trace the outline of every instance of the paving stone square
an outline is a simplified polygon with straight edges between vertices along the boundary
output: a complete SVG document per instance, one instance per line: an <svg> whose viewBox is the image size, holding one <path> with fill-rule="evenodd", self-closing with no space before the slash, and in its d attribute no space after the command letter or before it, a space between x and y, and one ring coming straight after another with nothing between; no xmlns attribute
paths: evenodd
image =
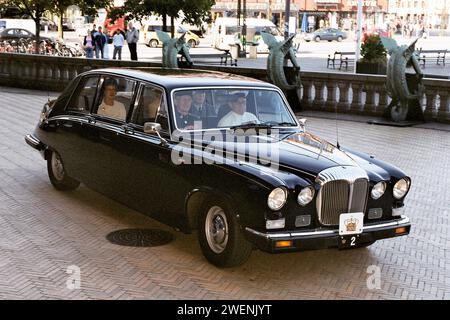
<svg viewBox="0 0 450 320"><path fill-rule="evenodd" d="M39 116L39 112L51 93L0 87L0 299L294 299L450 299L450 173L450 131L418 127L401 128L371 125L360 121L325 119L308 112L307 129L335 143L338 125L339 144L374 155L403 169L412 179L412 188L406 201L406 212L413 225L409 236L382 240L367 248L343 251L333 249L273 255L255 250L246 265L229 269L218 269L205 260L197 243L197 236L182 234L83 186L72 192L59 192L52 187L47 177L46 164L39 154L26 145L23 136L33 131ZM145 248L117 246L107 241L106 235L113 231L127 228L156 228L172 232L175 240L164 246ZM381 272L381 288L368 289L371 266L377 266ZM69 289L66 284L74 267L79 268L81 277L80 289Z"/></svg>

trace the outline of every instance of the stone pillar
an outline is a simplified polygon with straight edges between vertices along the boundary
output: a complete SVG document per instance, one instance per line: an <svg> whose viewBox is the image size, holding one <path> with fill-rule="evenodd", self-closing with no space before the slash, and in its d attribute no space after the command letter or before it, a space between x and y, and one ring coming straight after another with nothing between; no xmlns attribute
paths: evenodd
<svg viewBox="0 0 450 320"><path fill-rule="evenodd" d="M439 90L440 101L440 105L437 116L437 121L440 122L450 123L450 116L449 97L448 88L446 87L440 87Z"/></svg>
<svg viewBox="0 0 450 320"><path fill-rule="evenodd" d="M350 86L349 82L338 82L339 94L339 101L337 105L337 110L338 112L342 112L344 113L348 111L349 105L349 90Z"/></svg>
<svg viewBox="0 0 450 320"><path fill-rule="evenodd" d="M426 101L426 108L424 112L425 121L426 120L433 120L436 116L436 110L435 106L437 91L434 89L427 89L427 87L425 91Z"/></svg>
<svg viewBox="0 0 450 320"><path fill-rule="evenodd" d="M302 94L301 105L304 110L310 109L311 107L311 97L312 83L309 81L302 80L302 88L303 86Z"/></svg>
<svg viewBox="0 0 450 320"><path fill-rule="evenodd" d="M33 79L37 79L38 77L38 66L37 68L38 63L35 61L33 61L31 69L31 78Z"/></svg>
<svg viewBox="0 0 450 320"><path fill-rule="evenodd" d="M384 112L388 105L388 97L386 89L384 84L378 86L379 100L378 105L376 109L376 115L381 116Z"/></svg>
<svg viewBox="0 0 450 320"><path fill-rule="evenodd" d="M353 83L352 84L352 100L349 111L352 113L358 114L361 113L362 107L361 98L363 87L363 83L355 82Z"/></svg>
<svg viewBox="0 0 450 320"><path fill-rule="evenodd" d="M313 106L314 110L318 111L322 111L322 110L324 103L324 96L323 98L324 91L323 93L324 87L324 82L320 81L314 81L315 95L313 102Z"/></svg>
<svg viewBox="0 0 450 320"><path fill-rule="evenodd" d="M376 110L375 97L376 92L375 88L376 88L373 84L367 83L363 86L366 92L366 99L365 103L363 107L362 113L366 115L374 115L376 114Z"/></svg>
<svg viewBox="0 0 450 320"><path fill-rule="evenodd" d="M326 82L327 90L327 98L325 104L325 111L333 112L337 111L335 110L337 103L336 95L337 89L336 91L337 85L335 82L331 81L327 83Z"/></svg>

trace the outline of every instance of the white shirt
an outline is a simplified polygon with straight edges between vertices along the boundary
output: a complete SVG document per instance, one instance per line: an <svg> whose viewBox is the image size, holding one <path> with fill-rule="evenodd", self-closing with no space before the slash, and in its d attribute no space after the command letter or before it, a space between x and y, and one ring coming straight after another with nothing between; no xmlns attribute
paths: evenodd
<svg viewBox="0 0 450 320"><path fill-rule="evenodd" d="M120 32L119 34L115 34L113 38L113 45L115 46L122 47L124 44L124 38L122 34Z"/></svg>
<svg viewBox="0 0 450 320"><path fill-rule="evenodd" d="M106 104L104 101L99 105L97 113L98 115L102 115L121 120L126 120L126 109L123 103L116 101L114 101L112 106Z"/></svg>
<svg viewBox="0 0 450 320"><path fill-rule="evenodd" d="M241 115L234 112L235 111L231 111L221 119L218 124L218 127L229 127L244 124L242 123L252 122L259 123L259 121L255 115L251 113L247 112Z"/></svg>

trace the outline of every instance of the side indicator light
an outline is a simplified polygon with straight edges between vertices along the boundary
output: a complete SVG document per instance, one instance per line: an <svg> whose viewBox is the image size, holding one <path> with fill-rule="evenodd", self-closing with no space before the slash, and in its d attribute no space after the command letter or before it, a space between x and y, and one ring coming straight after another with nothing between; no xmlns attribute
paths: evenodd
<svg viewBox="0 0 450 320"><path fill-rule="evenodd" d="M400 227L395 229L395 234L398 234L396 235L407 233L407 231L406 227Z"/></svg>
<svg viewBox="0 0 450 320"><path fill-rule="evenodd" d="M276 241L275 246L277 248L281 248L292 247L293 245L293 241L289 240L290 241Z"/></svg>

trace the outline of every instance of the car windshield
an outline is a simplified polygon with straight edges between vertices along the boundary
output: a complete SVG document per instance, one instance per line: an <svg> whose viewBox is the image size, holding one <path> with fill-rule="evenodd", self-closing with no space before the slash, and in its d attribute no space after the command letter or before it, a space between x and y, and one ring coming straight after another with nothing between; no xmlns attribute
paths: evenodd
<svg viewBox="0 0 450 320"><path fill-rule="evenodd" d="M183 130L198 130L222 128L235 128L241 126L249 126L257 124L262 126L279 127L292 127L298 125L284 100L278 91L269 89L245 89L241 88L229 89L205 89L182 90L175 90L172 96L172 105L175 122L177 128Z"/></svg>

